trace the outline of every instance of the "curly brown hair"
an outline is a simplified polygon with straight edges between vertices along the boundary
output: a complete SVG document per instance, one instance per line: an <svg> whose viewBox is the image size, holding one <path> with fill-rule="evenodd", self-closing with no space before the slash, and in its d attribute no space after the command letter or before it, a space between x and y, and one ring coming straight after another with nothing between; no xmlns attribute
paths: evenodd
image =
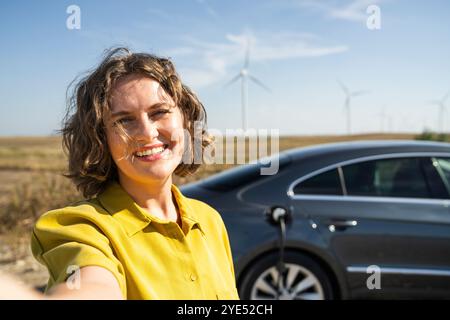
<svg viewBox="0 0 450 320"><path fill-rule="evenodd" d="M180 176L184 176L195 173L201 164L193 159L202 159L204 149L212 146L213 139L206 132L206 110L194 92L181 82L173 64L169 59L145 53L132 53L128 48L120 47L107 50L100 65L80 80L75 79L68 88L67 110L61 131L63 139L63 148L68 157L68 171L65 176L70 178L85 198L91 198L102 192L111 181L117 181L118 173L108 147L105 128L107 120L111 114L110 99L115 84L120 78L133 74L139 74L157 81L173 100L180 109L183 116L184 128L190 133L190 139L186 140L183 160L173 172ZM201 141L193 141L200 138L194 136L194 129L201 134ZM130 138L123 134L125 140Z"/></svg>

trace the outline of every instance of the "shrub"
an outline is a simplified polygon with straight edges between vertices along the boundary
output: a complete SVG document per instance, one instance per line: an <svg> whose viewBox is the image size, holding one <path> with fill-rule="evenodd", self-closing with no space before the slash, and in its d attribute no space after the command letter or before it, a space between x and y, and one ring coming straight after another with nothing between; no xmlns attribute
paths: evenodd
<svg viewBox="0 0 450 320"><path fill-rule="evenodd" d="M46 172L42 172L30 181L23 181L17 184L9 201L0 207L0 232L4 232L16 228L27 230L31 230L39 216L49 210L65 206L76 201L81 200L81 196L76 189L68 179L58 174Z"/></svg>
<svg viewBox="0 0 450 320"><path fill-rule="evenodd" d="M416 136L415 135L415 140L422 140L437 141L446 142L450 141L450 135L445 133L436 133L431 131L427 129L425 129L422 133Z"/></svg>

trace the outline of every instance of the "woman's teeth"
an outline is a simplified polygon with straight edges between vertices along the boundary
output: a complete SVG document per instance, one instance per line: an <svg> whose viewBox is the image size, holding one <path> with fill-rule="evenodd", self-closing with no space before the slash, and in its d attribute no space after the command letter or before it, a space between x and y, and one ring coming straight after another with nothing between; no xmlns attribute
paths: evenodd
<svg viewBox="0 0 450 320"><path fill-rule="evenodd" d="M146 150L142 152L136 152L136 155L139 157L147 156L152 155L158 154L163 152L165 149L165 147L158 147L154 148L151 149L147 150Z"/></svg>

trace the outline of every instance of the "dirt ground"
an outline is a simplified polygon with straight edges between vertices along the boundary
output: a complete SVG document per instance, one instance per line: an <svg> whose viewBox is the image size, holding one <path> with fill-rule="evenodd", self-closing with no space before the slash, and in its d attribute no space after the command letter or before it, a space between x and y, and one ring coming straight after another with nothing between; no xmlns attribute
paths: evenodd
<svg viewBox="0 0 450 320"><path fill-rule="evenodd" d="M13 276L20 282L38 289L42 289L46 284L48 280L48 273L46 268L38 263L31 254L29 237L25 235L8 234L6 235L0 235L0 272Z"/></svg>

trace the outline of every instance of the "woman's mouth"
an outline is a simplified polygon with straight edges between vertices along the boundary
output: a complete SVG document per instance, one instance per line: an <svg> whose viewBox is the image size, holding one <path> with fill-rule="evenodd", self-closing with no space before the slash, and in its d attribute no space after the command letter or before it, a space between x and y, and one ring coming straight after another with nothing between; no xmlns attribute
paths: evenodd
<svg viewBox="0 0 450 320"><path fill-rule="evenodd" d="M135 152L134 154L139 160L146 161L152 161L164 158L169 154L170 150L168 149L169 145L168 144L164 144L164 145L146 149L141 151Z"/></svg>

